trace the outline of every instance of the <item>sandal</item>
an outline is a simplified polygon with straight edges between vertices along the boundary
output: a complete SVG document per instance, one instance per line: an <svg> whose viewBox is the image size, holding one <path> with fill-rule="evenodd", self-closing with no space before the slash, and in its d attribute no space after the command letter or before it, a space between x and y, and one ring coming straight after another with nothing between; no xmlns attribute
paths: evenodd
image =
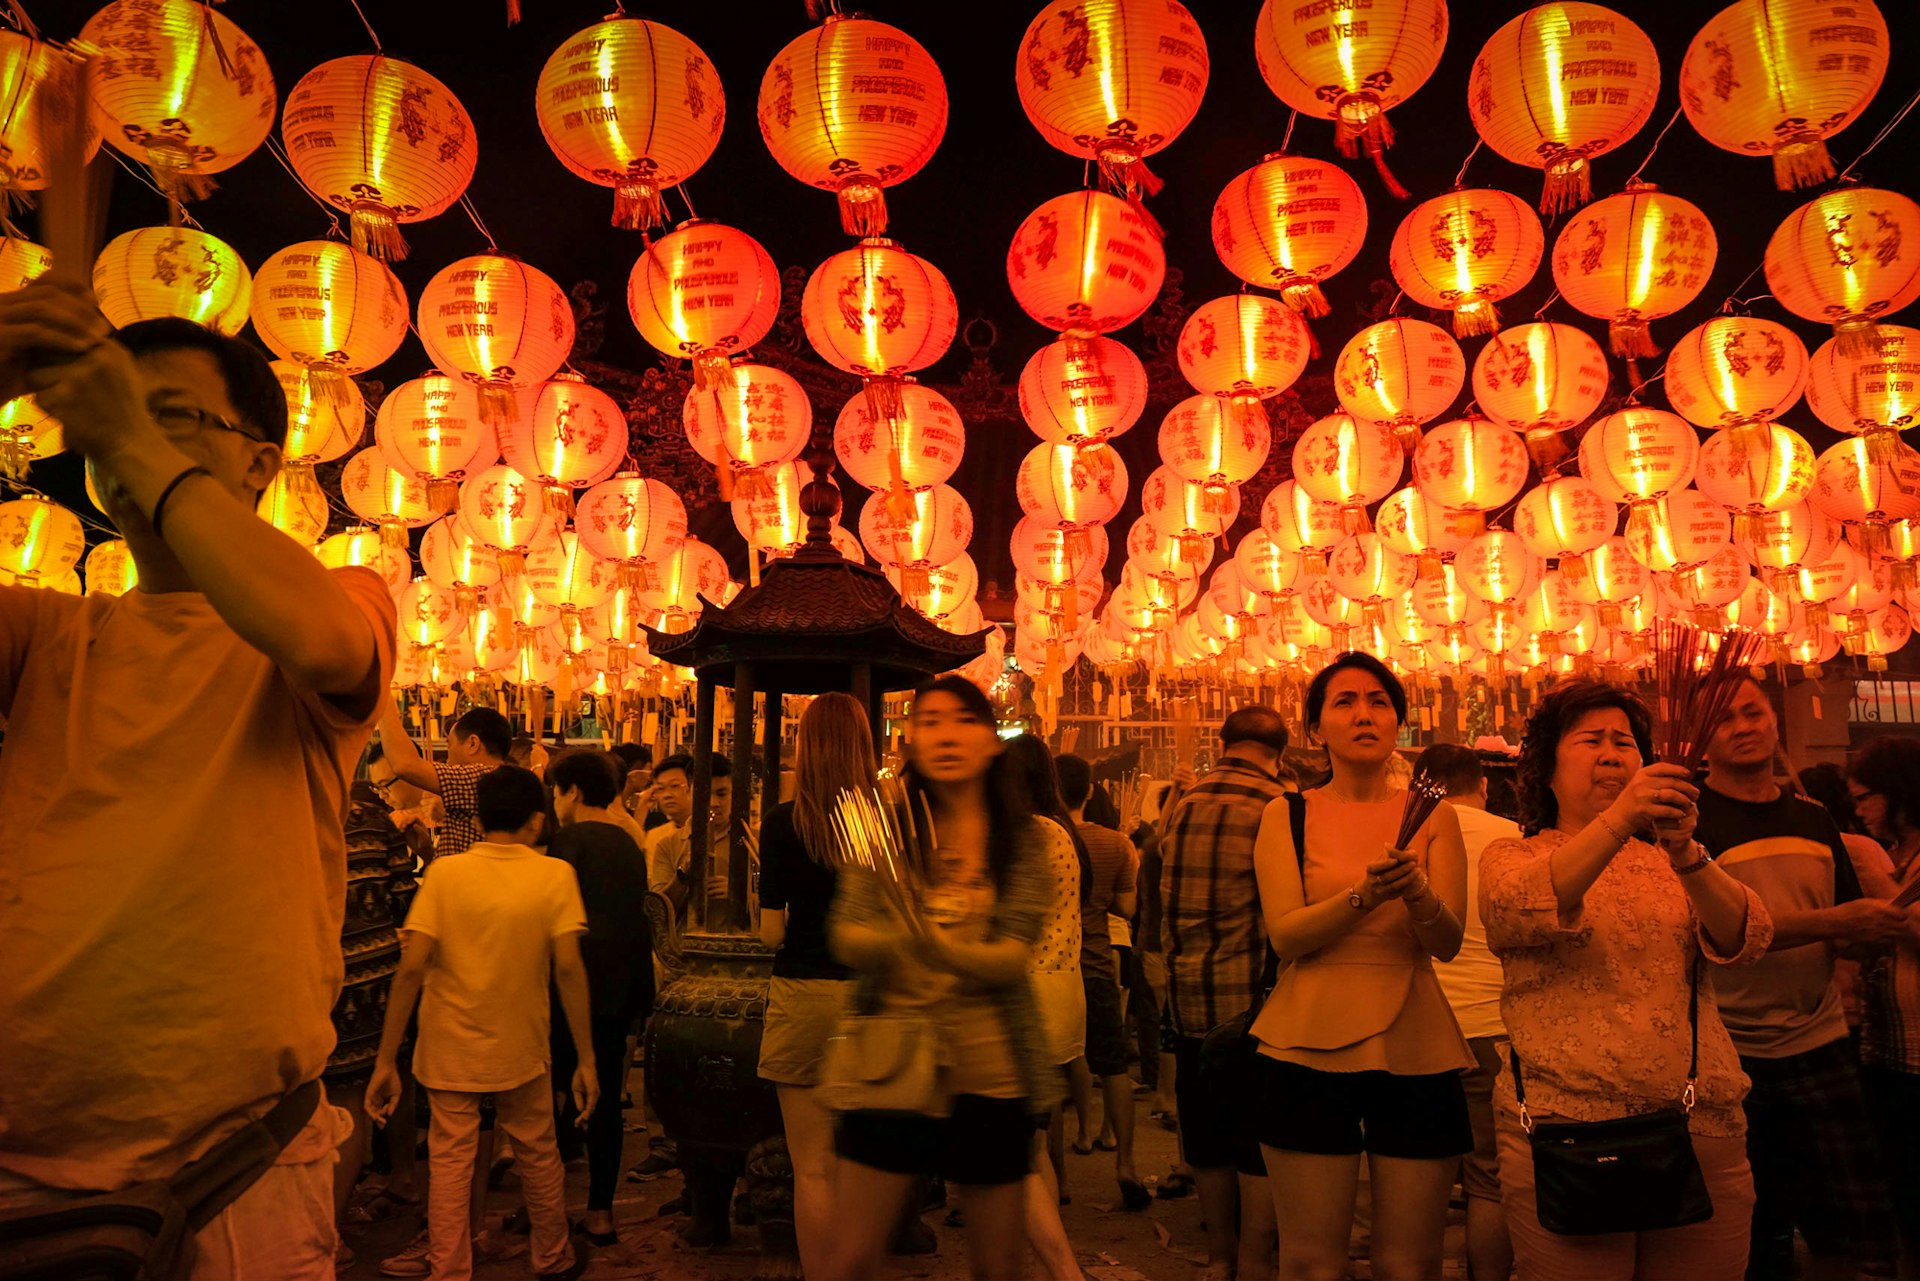
<svg viewBox="0 0 1920 1281"><path fill-rule="evenodd" d="M1094 1145L1084 1145L1077 1141L1070 1144L1071 1149L1075 1154L1085 1156L1091 1155L1094 1149Z"/></svg>
<svg viewBox="0 0 1920 1281"><path fill-rule="evenodd" d="M1183 1198L1192 1194L1195 1188L1193 1177L1185 1172L1175 1170L1159 1181L1155 1194L1158 1199L1170 1200Z"/></svg>

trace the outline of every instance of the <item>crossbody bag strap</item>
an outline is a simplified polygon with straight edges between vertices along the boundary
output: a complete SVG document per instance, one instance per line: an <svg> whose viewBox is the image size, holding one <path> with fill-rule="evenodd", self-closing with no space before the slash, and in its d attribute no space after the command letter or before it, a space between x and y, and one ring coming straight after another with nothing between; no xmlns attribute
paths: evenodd
<svg viewBox="0 0 1920 1281"><path fill-rule="evenodd" d="M1681 1099L1684 1111L1690 1116L1695 1103L1698 1062L1698 1017L1700 977L1700 952L1697 943L1689 969L1690 989L1689 1012L1690 1034L1690 1059L1688 1073Z"/></svg>
<svg viewBox="0 0 1920 1281"><path fill-rule="evenodd" d="M279 1155L307 1125L322 1099L322 1088L318 1079L307 1082L280 1099L267 1113L216 1145L210 1152L183 1167L168 1182L169 1190L185 1209L190 1232L200 1231L249 1188L275 1163Z"/></svg>

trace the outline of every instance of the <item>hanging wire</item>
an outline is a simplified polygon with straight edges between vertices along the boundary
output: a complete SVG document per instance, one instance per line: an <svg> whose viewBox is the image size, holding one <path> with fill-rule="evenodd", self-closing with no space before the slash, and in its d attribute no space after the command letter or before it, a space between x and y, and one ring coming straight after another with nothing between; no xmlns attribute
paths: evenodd
<svg viewBox="0 0 1920 1281"><path fill-rule="evenodd" d="M1870 142L1848 166L1837 175L1836 181L1844 180L1904 119L1920 102L1920 90L1916 92L1900 110L1875 136Z"/></svg>
<svg viewBox="0 0 1920 1281"><path fill-rule="evenodd" d="M40 35L37 27L16 0L6 0L7 12L5 16L10 23L34 41L40 40Z"/></svg>
<svg viewBox="0 0 1920 1281"><path fill-rule="evenodd" d="M497 243L481 218L473 202L467 195L463 194L460 198L461 206L482 236L486 239L489 252L498 253Z"/></svg>
<svg viewBox="0 0 1920 1281"><path fill-rule="evenodd" d="M157 195L172 203L172 198L151 180L141 167L129 161L115 149L104 147L100 150L109 156L132 176ZM182 206L176 206L182 223L194 229L204 231L204 226L198 221Z"/></svg>
<svg viewBox="0 0 1920 1281"><path fill-rule="evenodd" d="M1455 189L1462 187L1469 166L1472 160L1478 153L1484 145L1484 139L1479 139L1476 143L1460 167L1453 185Z"/></svg>
<svg viewBox="0 0 1920 1281"><path fill-rule="evenodd" d="M1299 114L1297 109L1290 112L1279 150L1283 153L1287 152Z"/></svg>
<svg viewBox="0 0 1920 1281"><path fill-rule="evenodd" d="M376 51L383 51L383 47L377 33L366 16L358 0L348 0L359 17L371 40Z"/></svg>
<svg viewBox="0 0 1920 1281"><path fill-rule="evenodd" d="M1541 321L1549 307L1562 296L1557 288L1534 314L1534 320Z"/></svg>
<svg viewBox="0 0 1920 1281"><path fill-rule="evenodd" d="M690 219L698 219L699 216L688 193L686 181L682 181L673 188L679 195L682 201L686 205Z"/></svg>
<svg viewBox="0 0 1920 1281"><path fill-rule="evenodd" d="M1651 162L1665 136L1679 120L1683 114L1683 108L1676 108L1672 116L1656 137L1645 158L1627 181L1628 187L1639 179L1641 174Z"/></svg>
<svg viewBox="0 0 1920 1281"><path fill-rule="evenodd" d="M310 189L292 166L282 146L270 134L265 140L265 149L294 181L297 187L317 204L326 214L331 225L329 235L334 238L340 238L345 234L334 209Z"/></svg>

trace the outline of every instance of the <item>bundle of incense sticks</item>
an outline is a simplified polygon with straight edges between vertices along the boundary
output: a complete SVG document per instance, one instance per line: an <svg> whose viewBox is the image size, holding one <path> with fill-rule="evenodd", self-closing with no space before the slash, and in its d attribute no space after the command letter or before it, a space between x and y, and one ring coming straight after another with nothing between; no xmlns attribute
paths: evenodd
<svg viewBox="0 0 1920 1281"><path fill-rule="evenodd" d="M110 166L93 162L95 141L92 131L90 103L92 66L85 49L52 50L40 92L48 184L40 199L41 231L56 272L85 280L99 248L104 224Z"/></svg>
<svg viewBox="0 0 1920 1281"><path fill-rule="evenodd" d="M1658 759L1696 772L1703 761L1710 738L1727 713L1732 700L1751 666L1761 661L1766 641L1758 634L1736 628L1719 634L1664 618L1655 621L1653 641L1654 672L1660 727L1655 747Z"/></svg>
<svg viewBox="0 0 1920 1281"><path fill-rule="evenodd" d="M831 821L844 861L875 873L891 906L909 920L918 910L913 901L913 883L919 863L918 840L910 807L897 780L883 779L876 789L844 789L838 798Z"/></svg>
<svg viewBox="0 0 1920 1281"><path fill-rule="evenodd" d="M1395 844L1396 849L1406 850L1446 795L1445 784L1423 769L1409 783L1404 809Z"/></svg>

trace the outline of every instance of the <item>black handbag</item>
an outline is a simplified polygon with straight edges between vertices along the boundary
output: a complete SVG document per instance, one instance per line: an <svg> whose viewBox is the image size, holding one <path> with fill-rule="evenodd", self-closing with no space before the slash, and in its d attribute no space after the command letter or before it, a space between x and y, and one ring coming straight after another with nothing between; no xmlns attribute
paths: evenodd
<svg viewBox="0 0 1920 1281"><path fill-rule="evenodd" d="M1697 1076L1699 979L1697 956L1691 971L1690 1007L1691 1053L1687 1079L1677 1107L1600 1122L1535 1123L1526 1106L1518 1056L1509 1044L1509 1056L1522 1123L1532 1149L1537 1218L1543 1227L1557 1235L1586 1236L1682 1227L1709 1219L1714 1212L1688 1129Z"/></svg>

